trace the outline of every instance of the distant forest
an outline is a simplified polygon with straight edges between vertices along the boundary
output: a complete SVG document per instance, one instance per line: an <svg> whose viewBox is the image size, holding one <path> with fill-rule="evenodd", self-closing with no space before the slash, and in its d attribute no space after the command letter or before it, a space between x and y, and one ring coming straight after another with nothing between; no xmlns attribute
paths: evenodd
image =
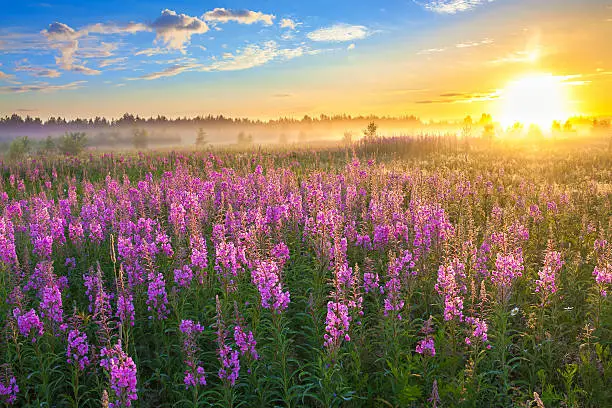
<svg viewBox="0 0 612 408"><path fill-rule="evenodd" d="M585 131L608 132L610 128L610 120L603 118L576 117L564 122L554 122L548 130L517 123L504 130L490 114L484 113L479 117L467 117L458 121L423 121L413 114L395 117L370 115L366 116L336 115L305 116L300 119L288 117L271 120L227 117L223 115L169 118L165 116L143 117L127 113L119 118L108 119L103 117L66 119L61 117L51 117L46 120L28 115L24 117L17 114L0 118L0 150L6 150L10 141L27 136L33 141L52 143L51 139L59 140L66 135L79 133L86 134L87 146L102 148L139 148L181 145L267 143L292 143L319 142L325 140L355 140L363 134L366 127L375 126L372 134L390 137L408 135L429 134L433 135L460 134L465 138L476 137L490 138L500 135L541 137L542 131L567 136Z"/></svg>
<svg viewBox="0 0 612 408"><path fill-rule="evenodd" d="M119 118L108 119L103 117L66 119L61 117L51 117L46 120L36 117L27 116L23 117L17 114L0 118L0 130L8 129L33 130L46 130L50 131L78 129L92 129L113 127L156 126L168 127L173 125L194 127L211 125L216 126L273 126L286 125L299 125L330 122L369 122L374 121L378 123L393 122L411 122L416 126L424 125L420 119L414 115L397 117L377 116L373 115L365 116L337 115L330 116L324 115L313 117L306 115L300 119L286 117L267 121L256 119L227 117L223 115L209 115L205 116L169 118L161 115L146 118L127 113Z"/></svg>

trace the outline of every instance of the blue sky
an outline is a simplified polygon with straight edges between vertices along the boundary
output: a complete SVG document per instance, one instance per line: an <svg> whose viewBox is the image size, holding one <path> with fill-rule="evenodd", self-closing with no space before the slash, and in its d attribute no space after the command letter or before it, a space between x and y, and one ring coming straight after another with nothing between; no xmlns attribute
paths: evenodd
<svg viewBox="0 0 612 408"><path fill-rule="evenodd" d="M120 116L124 110L144 115L188 116L211 113L258 117L297 116L327 112L417 114L446 117L460 110L484 110L482 104L493 99L509 72L554 71L554 75L599 75L607 85L611 47L586 55L580 64L559 60L579 46L563 36L568 24L580 24L591 47L602 44L612 25L612 6L606 1L471 0L331 1L57 1L40 2L12 2L5 5L0 20L0 115L18 112L44 116ZM453 99L463 93L470 106Z"/></svg>

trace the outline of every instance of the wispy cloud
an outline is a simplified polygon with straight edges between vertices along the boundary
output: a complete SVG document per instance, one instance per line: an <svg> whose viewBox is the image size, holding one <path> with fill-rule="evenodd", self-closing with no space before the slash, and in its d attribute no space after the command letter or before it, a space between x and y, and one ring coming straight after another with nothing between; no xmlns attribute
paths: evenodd
<svg viewBox="0 0 612 408"><path fill-rule="evenodd" d="M357 40L366 38L372 33L367 27L360 25L336 24L331 26L318 29L307 34L307 36L310 40L320 42L344 42Z"/></svg>
<svg viewBox="0 0 612 408"><path fill-rule="evenodd" d="M495 100L500 98L500 92L496 90L496 91L476 93L451 92L440 94L438 99L419 100L414 103L421 104L444 104L449 103L453 104L458 103L468 103L481 102Z"/></svg>
<svg viewBox="0 0 612 408"><path fill-rule="evenodd" d="M196 17L189 16L185 14L178 14L174 11L165 8L160 16L150 26L156 31L156 40L162 43L170 49L175 49L185 53L185 45L189 43L192 35L199 34L203 34L209 31L208 25L203 21Z"/></svg>
<svg viewBox="0 0 612 408"><path fill-rule="evenodd" d="M36 77L56 78L61 76L60 71L53 69L48 68L31 66L31 65L18 64L15 69L15 71L22 72L26 72L30 75Z"/></svg>
<svg viewBox="0 0 612 408"><path fill-rule="evenodd" d="M282 48L274 41L269 41L262 44L251 44L244 47L233 52L225 52L219 57L213 57L211 63L207 64L202 64L194 62L190 62L178 64L165 68L164 70L143 75L137 78L129 78L134 81L138 79L151 80L167 77L175 76L185 72L194 71L204 72L227 71L235 71L244 70L264 65L273 61L284 61L307 55L314 55L321 52L305 46L301 46L293 48Z"/></svg>
<svg viewBox="0 0 612 408"><path fill-rule="evenodd" d="M469 41L456 44L456 48L466 48L477 47L483 45L487 45L495 43L492 39L486 38L480 41Z"/></svg>
<svg viewBox="0 0 612 408"><path fill-rule="evenodd" d="M77 52L79 52L79 39L87 35L87 31L78 31L63 23L58 22L54 22L46 29L41 32L47 39L51 48L59 51L60 55L55 58L56 64L64 70L71 71L87 75L99 75L101 71L87 67L77 59ZM104 57L112 55L112 51L117 47L112 44L102 43L101 47L94 47L82 50L80 51L81 57Z"/></svg>
<svg viewBox="0 0 612 408"><path fill-rule="evenodd" d="M533 63L539 60L541 56L541 52L538 48L534 50L519 51L511 53L503 57L497 58L490 62L494 64L519 63Z"/></svg>
<svg viewBox="0 0 612 408"><path fill-rule="evenodd" d="M269 41L261 45L249 45L233 53L226 53L221 59L201 68L200 71L232 71L243 70L263 65L274 60L288 60L305 55L314 55L319 51L310 49L304 46L293 48L280 48L275 41Z"/></svg>
<svg viewBox="0 0 612 408"><path fill-rule="evenodd" d="M466 11L481 5L493 2L495 0L441 0L421 1L413 0L418 4L430 11L443 14L454 14L459 12Z"/></svg>
<svg viewBox="0 0 612 408"><path fill-rule="evenodd" d="M13 79L14 77L14 75L8 74L2 71L0 71L0 81L8 81Z"/></svg>
<svg viewBox="0 0 612 408"><path fill-rule="evenodd" d="M59 51L60 56L56 57L56 64L65 70L72 70L73 65L75 62L75 55L79 45L78 38L82 36L80 33L64 23L54 22L46 29L41 32L47 39L51 48Z"/></svg>
<svg viewBox="0 0 612 408"><path fill-rule="evenodd" d="M182 65L177 65L171 66L161 71L148 74L142 76L138 78L130 78L133 79L137 79L152 80L166 77L170 77L175 76L184 72L191 71L201 66L198 64L184 64Z"/></svg>
<svg viewBox="0 0 612 408"><path fill-rule="evenodd" d="M159 47L155 47L157 48L149 48L141 50L135 53L134 55L138 56L140 55L144 55L149 57L157 55L166 54L170 51L167 50Z"/></svg>
<svg viewBox="0 0 612 408"><path fill-rule="evenodd" d="M446 48L431 48L429 49L421 50L417 52L417 55L428 55L436 53L440 53L445 51L448 49Z"/></svg>
<svg viewBox="0 0 612 408"><path fill-rule="evenodd" d="M101 61L98 66L101 68L104 68L112 65L116 65L125 63L127 61L127 57L117 57L119 58L106 59Z"/></svg>
<svg viewBox="0 0 612 408"><path fill-rule="evenodd" d="M79 47L77 52L77 56L83 58L106 58L112 56L114 52L118 49L119 45L115 43L110 43L102 42L98 45L85 47Z"/></svg>
<svg viewBox="0 0 612 408"><path fill-rule="evenodd" d="M0 33L0 52L7 54L19 54L36 52L39 53L44 53L49 51L48 41L38 33Z"/></svg>
<svg viewBox="0 0 612 408"><path fill-rule="evenodd" d="M98 23L84 27L83 29L79 30L79 32L84 33L89 33L109 35L114 34L134 34L140 32L147 31L151 31L151 28L145 24L132 22L124 25Z"/></svg>
<svg viewBox="0 0 612 408"><path fill-rule="evenodd" d="M70 83L59 85L52 85L48 83L44 82L37 83L33 84L27 84L11 86L6 86L0 87L0 93L6 94L15 93L38 92L48 93L63 90L72 90L80 88L88 81L76 81Z"/></svg>
<svg viewBox="0 0 612 408"><path fill-rule="evenodd" d="M232 21L241 24L252 24L260 22L266 25L272 25L275 18L275 16L271 14L266 14L261 12L257 12L249 10L233 10L222 8L215 8L214 10L208 11L201 17L206 21L211 22L226 23Z"/></svg>
<svg viewBox="0 0 612 408"><path fill-rule="evenodd" d="M72 65L71 70L71 71L79 73L86 75L97 75L101 74L101 71L96 69L90 68L84 65Z"/></svg>

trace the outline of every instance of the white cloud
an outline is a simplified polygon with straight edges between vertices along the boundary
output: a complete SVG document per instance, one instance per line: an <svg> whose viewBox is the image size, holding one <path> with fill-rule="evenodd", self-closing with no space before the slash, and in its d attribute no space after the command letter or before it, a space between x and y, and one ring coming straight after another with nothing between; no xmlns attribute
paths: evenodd
<svg viewBox="0 0 612 408"><path fill-rule="evenodd" d="M455 14L455 13L469 10L480 5L493 2L495 0L433 0L424 2L413 0L418 4L422 6L428 10L438 13L445 14Z"/></svg>
<svg viewBox="0 0 612 408"><path fill-rule="evenodd" d="M196 17L192 17L184 14L178 14L174 11L166 9L162 11L162 15L155 20L150 26L156 31L156 40L162 42L168 49L175 49L185 53L185 45L190 42L191 36L195 34L205 34L209 29L208 25L203 21Z"/></svg>
<svg viewBox="0 0 612 408"><path fill-rule="evenodd" d="M335 24L335 25L318 29L307 34L308 38L313 41L324 42L341 42L358 40L365 38L371 34L370 30L367 27L359 25Z"/></svg>
<svg viewBox="0 0 612 408"><path fill-rule="evenodd" d="M76 31L64 23L54 22L45 30L41 32L47 39L51 48L59 51L60 55L55 58L56 64L63 69L87 75L99 75L101 71L89 68L77 61L76 56L79 46L79 38L86 36L86 32L82 31ZM94 52L101 56L108 56L112 55L111 49L115 46L111 44L102 43L102 47L98 48L94 47L89 49L90 52ZM93 56L85 50L82 56L87 57Z"/></svg>
<svg viewBox="0 0 612 408"><path fill-rule="evenodd" d="M354 43L350 44L347 48L347 50L354 50L356 47Z"/></svg>
<svg viewBox="0 0 612 408"><path fill-rule="evenodd" d="M295 30L297 27L297 26L303 24L289 18L282 18L279 24L281 28L287 28L291 30Z"/></svg>
<svg viewBox="0 0 612 408"><path fill-rule="evenodd" d="M48 40L57 41L72 41L84 35L63 23L55 22L51 24L47 29L42 31L42 34L46 36Z"/></svg>
<svg viewBox="0 0 612 408"><path fill-rule="evenodd" d="M233 10L222 8L215 8L214 10L206 12L202 17L205 21L224 23L232 21L242 24L251 24L261 22L266 25L272 25L275 16L270 14L266 14L249 10Z"/></svg>
<svg viewBox="0 0 612 408"><path fill-rule="evenodd" d="M149 31L152 29L143 24L137 23L129 23L125 25L107 24L99 23L87 26L79 30L76 30L66 24L58 22L54 22L46 29L40 32L47 40L49 47L58 51L59 55L55 59L57 65L64 70L71 71L88 75L99 75L101 71L87 67L77 58L107 58L113 55L113 52L118 48L117 44L102 42L98 45L90 34L112 35L110 34L131 34L143 31ZM33 71L38 76L54 77L59 76L57 71L53 70L47 70L45 75L43 71ZM85 43L85 47L82 46L81 42ZM100 67L106 66L100 63Z"/></svg>
<svg viewBox="0 0 612 408"><path fill-rule="evenodd" d="M82 34L65 24L57 22L54 22L45 30L41 32L47 39L51 48L59 51L60 55L55 58L56 64L65 70L71 70L75 60L75 54L79 45L78 38L82 36Z"/></svg>
<svg viewBox="0 0 612 408"><path fill-rule="evenodd" d="M0 93L8 94L9 93L41 92L46 93L62 90L71 90L81 88L87 81L77 81L69 83L60 85L50 85L49 83L43 82L32 84L0 87Z"/></svg>

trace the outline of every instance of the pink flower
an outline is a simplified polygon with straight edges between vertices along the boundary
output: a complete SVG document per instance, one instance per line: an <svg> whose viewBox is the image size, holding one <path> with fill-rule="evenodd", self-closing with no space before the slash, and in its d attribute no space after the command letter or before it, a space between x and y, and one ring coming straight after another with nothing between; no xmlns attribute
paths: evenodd
<svg viewBox="0 0 612 408"><path fill-rule="evenodd" d="M31 338L32 343L37 342L37 336L39 337L44 334L44 330L43 325L39 318L34 309L22 314L19 308L15 308L13 311L13 315L17 320L19 330L22 335L27 338Z"/></svg>
<svg viewBox="0 0 612 408"><path fill-rule="evenodd" d="M424 355L435 356L436 352L434 343L434 339L431 337L427 337L418 342L415 351L420 354Z"/></svg>

